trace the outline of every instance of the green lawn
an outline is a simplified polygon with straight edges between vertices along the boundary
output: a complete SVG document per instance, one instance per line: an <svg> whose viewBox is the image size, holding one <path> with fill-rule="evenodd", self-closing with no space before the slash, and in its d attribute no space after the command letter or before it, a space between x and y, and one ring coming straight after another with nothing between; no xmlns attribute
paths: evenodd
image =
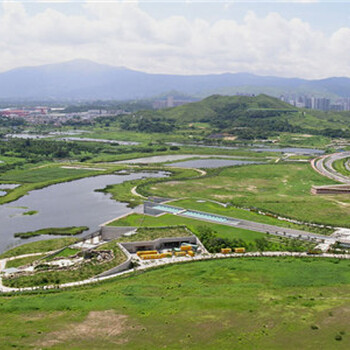
<svg viewBox="0 0 350 350"><path fill-rule="evenodd" d="M198 232L198 227L203 226L207 226L211 228L217 232L220 237L225 238L239 238L243 239L248 242L251 242L258 238L266 237L266 234L261 233L223 225L211 223L184 217L167 214L157 217L150 216L137 214L132 214L113 222L108 225L113 226L121 226L150 227L173 225L185 225L194 233Z"/></svg>
<svg viewBox="0 0 350 350"><path fill-rule="evenodd" d="M59 238L55 239L45 240L34 242L24 244L11 249L0 255L0 259L5 258L27 254L45 252L52 251L60 249L77 241L77 239L72 237L66 237L64 238Z"/></svg>
<svg viewBox="0 0 350 350"><path fill-rule="evenodd" d="M231 206L225 207L219 204L209 201L205 201L197 199L187 199L170 202L169 205L172 205L187 209L197 210L236 218L273 225L297 229L326 234L330 234L334 232L334 230L330 229L313 227L291 223L286 221L279 220L273 217L259 214L258 213L242 209Z"/></svg>
<svg viewBox="0 0 350 350"><path fill-rule="evenodd" d="M44 253L43 255L31 256L7 261L6 265L6 269L7 268L15 267L15 268L26 265L35 261L46 255Z"/></svg>
<svg viewBox="0 0 350 350"><path fill-rule="evenodd" d="M94 175L96 171L87 170L79 169L67 169L60 166L45 166L38 168L33 168L22 170L17 170L17 169L9 171L2 175L1 174L0 180L4 180L8 181L30 183L46 182L47 181L78 177Z"/></svg>
<svg viewBox="0 0 350 350"><path fill-rule="evenodd" d="M176 226L172 227L171 226L167 227L141 227L137 229L137 233L129 236L125 236L118 239L118 242L146 241L153 240L160 238L177 237L185 237L192 236L192 233L183 226Z"/></svg>
<svg viewBox="0 0 350 350"><path fill-rule="evenodd" d="M350 199L348 195L315 196L310 194L311 185L322 185L335 183L330 180L316 173L309 164L293 163L279 163L273 164L253 165L225 168L217 176L210 176L199 179L184 181L174 181L153 185L147 190L155 195L166 196L174 198L194 197L199 198L206 198L223 202L230 202L235 205L243 207L253 207L285 216L309 222L349 227Z"/></svg>
<svg viewBox="0 0 350 350"><path fill-rule="evenodd" d="M174 265L115 279L98 285L71 290L24 295L0 297L0 322L1 348L5 350L14 348L87 349L241 349L348 349L350 345L350 315L348 310L350 287L349 262L323 259L259 258L243 258L190 263Z"/></svg>

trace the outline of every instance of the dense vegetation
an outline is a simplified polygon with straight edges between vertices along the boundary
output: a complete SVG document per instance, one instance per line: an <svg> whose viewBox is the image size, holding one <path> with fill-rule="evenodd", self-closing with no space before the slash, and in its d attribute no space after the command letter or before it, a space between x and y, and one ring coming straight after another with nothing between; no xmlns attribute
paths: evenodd
<svg viewBox="0 0 350 350"><path fill-rule="evenodd" d="M248 251L298 251L300 252L305 251L314 246L312 243L307 243L300 240L280 238L281 237L273 237L272 239L268 239L265 237L257 238L253 241L247 241L241 238L228 238L220 237L211 227L205 226L199 226L197 230L197 235L198 237L210 253L216 253L220 252L222 248L233 248L244 247Z"/></svg>

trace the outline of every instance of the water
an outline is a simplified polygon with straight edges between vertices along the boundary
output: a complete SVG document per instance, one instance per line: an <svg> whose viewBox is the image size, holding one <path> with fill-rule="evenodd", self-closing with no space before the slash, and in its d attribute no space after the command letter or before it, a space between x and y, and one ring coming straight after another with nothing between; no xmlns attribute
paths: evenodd
<svg viewBox="0 0 350 350"><path fill-rule="evenodd" d="M1 191L0 189L0 197L3 196L4 196L8 193L5 191Z"/></svg>
<svg viewBox="0 0 350 350"><path fill-rule="evenodd" d="M38 190L32 191L27 195L14 202L0 205L0 253L12 245L50 238L54 238L56 236L44 236L22 240L13 236L17 232L22 232L33 231L44 228L53 227L80 226L87 226L91 229L87 232L93 232L97 230L100 224L131 211L126 204L112 200L110 195L93 191L96 189L102 189L108 185L117 184L128 181L145 177L162 177L167 175L164 171L157 173L138 173L127 175L102 175L54 185ZM39 213L31 216L22 214L29 210L35 210Z"/></svg>
<svg viewBox="0 0 350 350"><path fill-rule="evenodd" d="M53 136L48 134L47 135L35 134L33 134L21 133L23 134L18 133L20 134L8 134L4 136L7 138L13 138L30 139L43 139L48 138Z"/></svg>
<svg viewBox="0 0 350 350"><path fill-rule="evenodd" d="M20 186L19 184L0 184L0 189L13 189Z"/></svg>
<svg viewBox="0 0 350 350"><path fill-rule="evenodd" d="M319 154L323 154L326 152L325 151L317 149L307 148L296 148L292 147L278 148L270 148L260 147L258 148L254 148L250 149L253 151L260 152L277 152L288 153L303 154L308 155Z"/></svg>
<svg viewBox="0 0 350 350"><path fill-rule="evenodd" d="M222 159L201 159L197 160L191 160L180 162L168 164L168 165L173 166L187 168L216 168L228 166L246 165L249 164L261 164L261 162L247 161L238 160Z"/></svg>
<svg viewBox="0 0 350 350"><path fill-rule="evenodd" d="M251 148L252 145L244 146L225 146L215 145L193 144L187 144L171 142L172 143L168 142L167 145L178 146L201 147L210 148L223 149L230 150L245 149L249 151L260 152L278 152L285 153L308 154L312 155L313 154L323 154L326 152L320 149L306 148L291 147L277 148L270 148L264 145L258 146L260 147Z"/></svg>
<svg viewBox="0 0 350 350"><path fill-rule="evenodd" d="M194 155L189 154L185 155L165 155L155 156L145 157L134 159L119 161L113 163L118 163L123 164L127 163L130 164L149 163L149 164L154 163L160 163L179 160L190 158L198 157L202 157L204 156L202 155ZM203 157L208 157L209 156L205 156Z"/></svg>
<svg viewBox="0 0 350 350"><path fill-rule="evenodd" d="M101 139L89 138L71 137L64 137L57 140L70 141L76 141L93 142L108 143L112 144L127 145L139 145L140 143L141 142L131 141L125 141L115 140Z"/></svg>

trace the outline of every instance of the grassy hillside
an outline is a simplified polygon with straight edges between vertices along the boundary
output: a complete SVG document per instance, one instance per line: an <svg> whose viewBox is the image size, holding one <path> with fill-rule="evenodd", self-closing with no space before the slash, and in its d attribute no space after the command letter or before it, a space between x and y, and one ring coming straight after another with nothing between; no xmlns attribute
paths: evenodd
<svg viewBox="0 0 350 350"><path fill-rule="evenodd" d="M266 110L276 110L289 111L296 110L292 106L275 98L262 94L254 97L242 96L229 96L213 95L201 101L161 111L163 115L168 118L173 118L180 121L190 121L209 120L215 117L215 118L225 111L230 111L239 110L248 112L255 109Z"/></svg>
<svg viewBox="0 0 350 350"><path fill-rule="evenodd" d="M348 261L319 259L261 258L243 258L201 262L170 266L115 279L102 284L57 292L1 297L0 302L0 321L1 349L187 349L349 349L349 307L350 277Z"/></svg>
<svg viewBox="0 0 350 350"><path fill-rule="evenodd" d="M328 112L296 108L276 98L262 94L257 96L228 96L214 95L197 102L177 107L159 111L145 111L139 112L139 121L136 117L131 128L137 126L139 131L146 131L153 132L154 127L163 129L168 132L177 130L180 125L180 128L191 126L193 130L196 122L205 122L211 131L231 134L241 139L265 139L272 135L278 135L284 132L293 133L321 135L329 137L350 137L350 130L349 126L350 112ZM130 120L126 125L130 128Z"/></svg>

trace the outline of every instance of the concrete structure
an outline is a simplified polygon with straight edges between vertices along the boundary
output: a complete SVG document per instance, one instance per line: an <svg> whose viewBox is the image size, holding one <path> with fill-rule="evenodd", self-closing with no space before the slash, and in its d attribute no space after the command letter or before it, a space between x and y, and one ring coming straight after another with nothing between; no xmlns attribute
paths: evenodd
<svg viewBox="0 0 350 350"><path fill-rule="evenodd" d="M120 243L120 245L124 247L129 253L134 254L138 251L147 250L157 250L177 248L180 247L181 243L200 244L200 242L196 236L192 235L187 237L177 237L161 238L150 241L144 241L130 242Z"/></svg>
<svg viewBox="0 0 350 350"><path fill-rule="evenodd" d="M137 228L136 227L124 226L116 227L118 226L102 226L101 229L101 236L102 240L107 241L108 241L119 238L125 235L125 234L129 234L135 232Z"/></svg>
<svg viewBox="0 0 350 350"><path fill-rule="evenodd" d="M323 186L312 186L311 191L311 193L315 195L322 194L350 194L350 185L327 185Z"/></svg>

